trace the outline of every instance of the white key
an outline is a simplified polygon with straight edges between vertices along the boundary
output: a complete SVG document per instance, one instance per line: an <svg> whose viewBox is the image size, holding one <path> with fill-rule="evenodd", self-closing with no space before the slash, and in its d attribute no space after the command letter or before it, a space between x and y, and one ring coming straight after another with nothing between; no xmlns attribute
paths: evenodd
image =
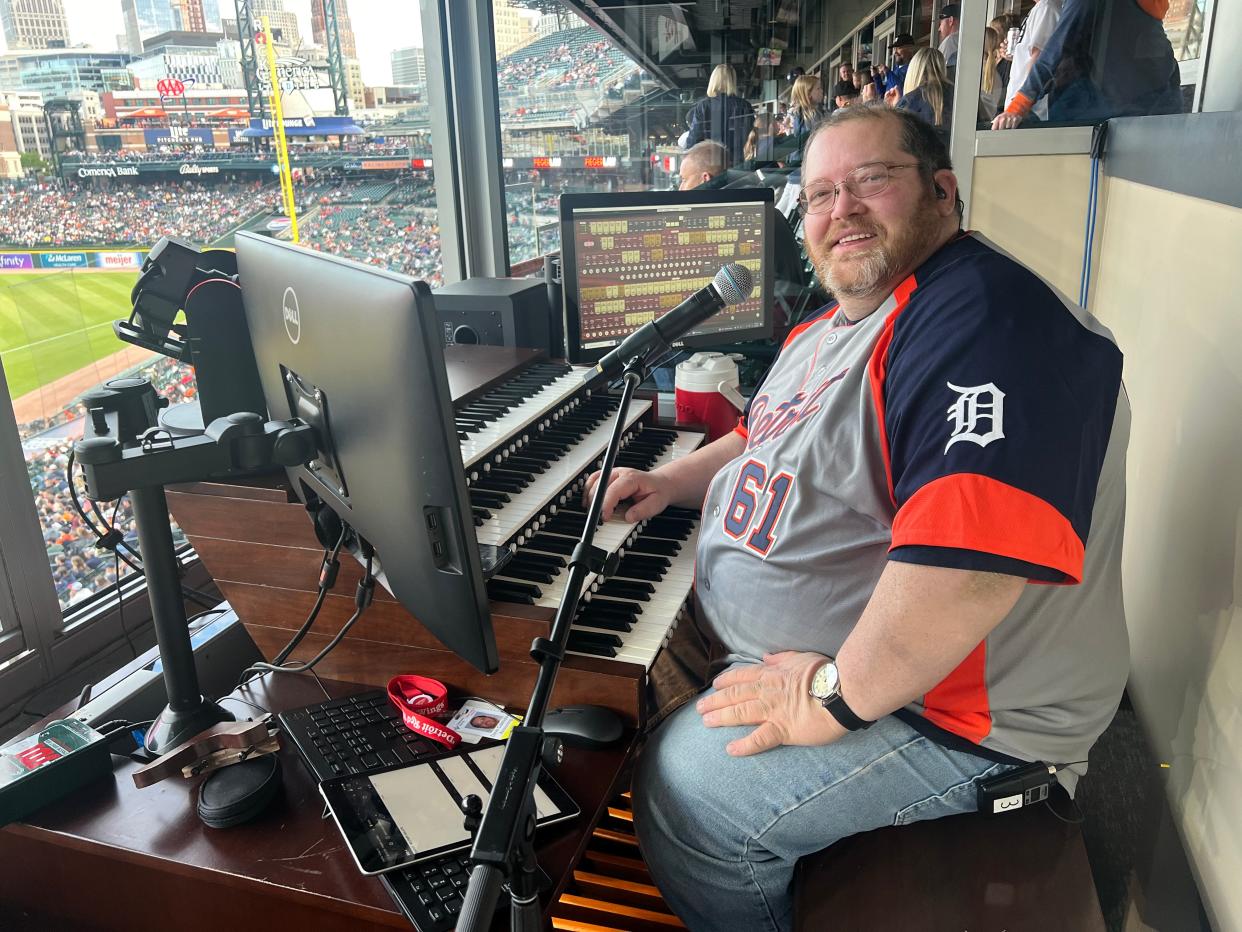
<svg viewBox="0 0 1242 932"><path fill-rule="evenodd" d="M557 499L576 478L603 455L613 428L614 417L610 416L582 437L560 458L519 493L511 495L511 500L499 508L489 507L492 517L475 529L479 544L503 545L528 526L535 517ZM632 403L626 419L627 427L636 422L650 407L650 401Z"/></svg>
<svg viewBox="0 0 1242 932"><path fill-rule="evenodd" d="M466 470L502 446L515 436L582 389L585 373L591 370L583 366L557 378L524 401L512 408L497 420L484 428L472 433L469 439L460 442L462 461Z"/></svg>

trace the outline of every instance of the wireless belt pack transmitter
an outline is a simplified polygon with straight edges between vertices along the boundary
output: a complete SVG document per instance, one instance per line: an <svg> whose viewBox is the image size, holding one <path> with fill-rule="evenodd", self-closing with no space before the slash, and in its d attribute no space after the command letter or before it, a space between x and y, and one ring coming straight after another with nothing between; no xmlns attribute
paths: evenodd
<svg viewBox="0 0 1242 932"><path fill-rule="evenodd" d="M1013 811L1047 800L1053 785L1056 781L1056 767L1042 762L1035 762L977 783L977 805L980 812L991 815Z"/></svg>

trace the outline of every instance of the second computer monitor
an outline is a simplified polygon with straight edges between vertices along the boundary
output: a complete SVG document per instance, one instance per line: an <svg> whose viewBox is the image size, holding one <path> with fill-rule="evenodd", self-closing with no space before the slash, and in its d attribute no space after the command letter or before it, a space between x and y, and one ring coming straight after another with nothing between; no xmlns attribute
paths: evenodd
<svg viewBox="0 0 1242 932"><path fill-rule="evenodd" d="M710 282L721 267L737 261L751 269L757 287L748 301L725 309L686 336L681 346L715 346L772 335L774 206L771 188L750 189L673 192L663 191L563 195L560 200L566 337L570 362L594 363L634 330L669 311Z"/></svg>

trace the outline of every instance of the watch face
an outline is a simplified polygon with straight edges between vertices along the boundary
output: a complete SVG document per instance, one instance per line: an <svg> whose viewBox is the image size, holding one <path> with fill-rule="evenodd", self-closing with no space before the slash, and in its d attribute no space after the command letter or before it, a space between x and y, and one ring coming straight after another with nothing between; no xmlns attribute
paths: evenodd
<svg viewBox="0 0 1242 932"><path fill-rule="evenodd" d="M811 692L814 697L821 700L832 696L837 691L838 679L838 673L834 663L828 662L819 668L815 674L811 686Z"/></svg>

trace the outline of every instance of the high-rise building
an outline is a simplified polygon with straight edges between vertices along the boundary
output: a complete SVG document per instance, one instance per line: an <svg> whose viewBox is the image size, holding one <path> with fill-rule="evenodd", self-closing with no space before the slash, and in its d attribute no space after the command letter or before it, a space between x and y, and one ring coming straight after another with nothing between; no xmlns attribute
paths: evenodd
<svg viewBox="0 0 1242 932"><path fill-rule="evenodd" d="M356 43L348 11L347 0L336 0L335 6L341 53L343 58L357 58ZM312 0L311 5L313 41L318 45L327 46L327 27L324 0Z"/></svg>
<svg viewBox="0 0 1242 932"><path fill-rule="evenodd" d="M207 32L202 0L172 0L172 5L176 7L179 12L180 24L180 30L187 32Z"/></svg>
<svg viewBox="0 0 1242 932"><path fill-rule="evenodd" d="M408 47L392 50L390 57L393 85L420 86L426 86L426 73L424 51L422 47Z"/></svg>
<svg viewBox="0 0 1242 932"><path fill-rule="evenodd" d="M143 42L157 35L180 29L180 18L179 11L170 0L121 0L121 8L126 30L126 49L134 55L143 55Z"/></svg>
<svg viewBox="0 0 1242 932"><path fill-rule="evenodd" d="M205 31L219 33L223 32L223 26L220 8L220 0L200 0L203 11L205 26ZM228 10L233 10L233 3L227 3Z"/></svg>
<svg viewBox="0 0 1242 932"><path fill-rule="evenodd" d="M57 48L66 48L69 43L68 25L62 0L0 0L0 22L9 50Z"/></svg>
<svg viewBox="0 0 1242 932"><path fill-rule="evenodd" d="M284 0L251 0L251 13L257 21L253 27L256 31L260 28L261 17L266 16L273 31L276 43L291 50L298 50L302 43L296 14L285 9Z"/></svg>
<svg viewBox="0 0 1242 932"><path fill-rule="evenodd" d="M41 91L46 98L65 96L75 89L84 88L101 91L133 88L133 78L125 68L134 58L125 52L98 52L87 49L48 49L33 51L15 52L0 56L0 88L19 88Z"/></svg>
<svg viewBox="0 0 1242 932"><path fill-rule="evenodd" d="M360 108L364 106L365 96L365 87L363 82L360 63L357 59L347 58L343 62L348 98L354 108Z"/></svg>
<svg viewBox="0 0 1242 932"><path fill-rule="evenodd" d="M532 42L536 35L534 27L529 16L510 5L509 0L493 0L493 20L497 60Z"/></svg>

